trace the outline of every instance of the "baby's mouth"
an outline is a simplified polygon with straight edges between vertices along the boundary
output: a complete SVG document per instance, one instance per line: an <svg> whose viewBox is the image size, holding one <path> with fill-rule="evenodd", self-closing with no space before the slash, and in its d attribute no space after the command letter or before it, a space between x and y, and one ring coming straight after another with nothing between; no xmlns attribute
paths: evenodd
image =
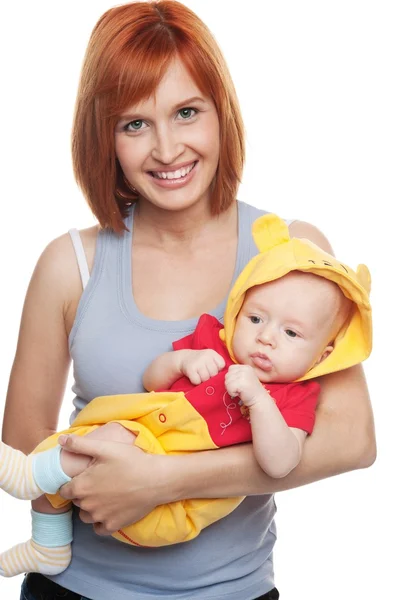
<svg viewBox="0 0 399 600"><path fill-rule="evenodd" d="M271 360L265 355L261 353L255 353L250 356L250 357L254 365L262 370L267 372L272 370L273 368L273 364Z"/></svg>

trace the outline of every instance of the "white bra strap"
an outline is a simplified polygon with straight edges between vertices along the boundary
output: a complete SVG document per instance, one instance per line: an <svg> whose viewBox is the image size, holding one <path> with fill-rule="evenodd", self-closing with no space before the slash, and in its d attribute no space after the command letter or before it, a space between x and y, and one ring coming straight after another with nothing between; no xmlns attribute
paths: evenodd
<svg viewBox="0 0 399 600"><path fill-rule="evenodd" d="M84 250L79 232L77 229L70 229L69 232L74 248L79 268L83 289L85 289L90 277L90 275L86 257Z"/></svg>

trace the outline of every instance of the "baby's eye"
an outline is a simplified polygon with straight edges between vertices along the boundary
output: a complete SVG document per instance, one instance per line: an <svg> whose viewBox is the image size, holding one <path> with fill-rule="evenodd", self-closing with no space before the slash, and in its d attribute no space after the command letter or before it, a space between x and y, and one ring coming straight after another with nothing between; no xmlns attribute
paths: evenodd
<svg viewBox="0 0 399 600"><path fill-rule="evenodd" d="M297 337L297 333L292 330L288 329L284 331L289 337L293 338Z"/></svg>
<svg viewBox="0 0 399 600"><path fill-rule="evenodd" d="M256 316L251 316L249 317L251 322L251 323L258 324L262 321L261 320L260 317Z"/></svg>

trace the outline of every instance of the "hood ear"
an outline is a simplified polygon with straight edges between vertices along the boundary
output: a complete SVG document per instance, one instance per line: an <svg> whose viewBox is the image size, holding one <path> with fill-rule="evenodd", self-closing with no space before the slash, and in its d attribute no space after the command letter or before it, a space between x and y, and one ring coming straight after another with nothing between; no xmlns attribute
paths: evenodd
<svg viewBox="0 0 399 600"><path fill-rule="evenodd" d="M366 265L362 264L360 264L357 269L356 273L359 284L366 290L367 294L370 294L371 286L371 276L369 271Z"/></svg>
<svg viewBox="0 0 399 600"><path fill-rule="evenodd" d="M288 227L285 222L274 214L267 214L257 219L254 223L252 229L253 238L260 253L266 252L274 247L289 241L290 237Z"/></svg>

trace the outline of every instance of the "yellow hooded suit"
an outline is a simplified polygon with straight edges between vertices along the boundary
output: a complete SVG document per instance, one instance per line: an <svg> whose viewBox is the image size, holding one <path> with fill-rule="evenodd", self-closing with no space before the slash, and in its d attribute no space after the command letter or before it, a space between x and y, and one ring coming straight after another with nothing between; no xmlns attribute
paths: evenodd
<svg viewBox="0 0 399 600"><path fill-rule="evenodd" d="M286 224L275 215L270 214L258 218L253 225L253 234L259 253L247 265L236 281L229 295L224 318L224 330L220 330L221 349L231 361L236 362L232 350L232 341L236 319L248 289L277 279L294 270L309 272L333 281L340 287L344 295L353 302L353 309L350 317L336 337L334 349L326 359L307 372L299 381L303 381L352 366L366 359L371 351L372 337L371 310L369 301L370 277L367 267L360 265L356 272L307 240L290 237ZM60 433L84 435L109 422L117 422L137 435L135 444L146 452L162 454L174 454L219 448L221 446L250 440L250 427L247 420L236 411L233 426L225 436L236 403L223 406L230 419L227 423L220 420L220 413L207 418L197 404L190 400L190 395L180 391L166 391L97 397L81 411L70 428ZM187 541L196 537L202 529L233 511L242 502L241 498L192 499L159 506L143 519L113 534L116 539L130 544L154 547ZM39 452L56 446L60 432L42 442L34 451ZM57 494L47 496L54 508L69 504ZM213 378L202 384L206 396L213 389ZM219 433L215 433L214 419L219 423ZM206 406L211 406L212 400L206 397Z"/></svg>

